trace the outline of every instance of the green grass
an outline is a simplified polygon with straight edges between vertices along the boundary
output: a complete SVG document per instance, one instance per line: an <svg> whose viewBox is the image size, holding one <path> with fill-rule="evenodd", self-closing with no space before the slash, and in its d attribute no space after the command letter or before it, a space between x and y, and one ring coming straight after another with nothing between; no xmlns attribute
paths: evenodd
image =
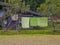
<svg viewBox="0 0 60 45"><path fill-rule="evenodd" d="M30 34L30 35L35 34L41 34L54 35L60 35L60 31L54 32L51 30L23 30L19 31L19 32L15 30L11 30L7 32L5 32L2 30L0 30L0 35L16 35L27 34L27 35Z"/></svg>

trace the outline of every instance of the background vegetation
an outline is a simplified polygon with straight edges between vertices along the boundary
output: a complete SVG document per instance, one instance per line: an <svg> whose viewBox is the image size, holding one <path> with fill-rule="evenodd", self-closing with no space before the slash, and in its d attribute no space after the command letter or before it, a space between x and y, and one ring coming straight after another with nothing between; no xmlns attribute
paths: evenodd
<svg viewBox="0 0 60 45"><path fill-rule="evenodd" d="M60 0L0 0L1 1L11 4L12 8L14 8L15 11L18 11L19 9L22 10L23 13L23 10L30 10L35 11L42 14L46 15L53 14L53 15L58 14L60 13Z"/></svg>
<svg viewBox="0 0 60 45"><path fill-rule="evenodd" d="M59 14L60 13L60 0L11 0L10 3L12 5L12 7L14 7L16 11L18 10L21 9L22 11L24 10L32 10L32 11L35 11L39 13L44 14L44 15L48 15L52 13L54 15L54 14ZM22 10L23 9L23 10Z"/></svg>

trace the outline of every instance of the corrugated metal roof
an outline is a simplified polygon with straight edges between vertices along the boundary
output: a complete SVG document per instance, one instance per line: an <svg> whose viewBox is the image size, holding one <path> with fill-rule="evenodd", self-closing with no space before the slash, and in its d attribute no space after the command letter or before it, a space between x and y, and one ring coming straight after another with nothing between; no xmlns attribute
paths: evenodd
<svg viewBox="0 0 60 45"><path fill-rule="evenodd" d="M29 17L34 16L38 17L42 17L43 15L44 14L40 14L34 11L29 10L25 12L24 15L20 15L22 16L26 17L24 16ZM20 10L16 13L21 13L21 10ZM24 11L25 11L25 10L24 9Z"/></svg>
<svg viewBox="0 0 60 45"><path fill-rule="evenodd" d="M30 11L27 12L35 16L43 16L43 15L30 10Z"/></svg>

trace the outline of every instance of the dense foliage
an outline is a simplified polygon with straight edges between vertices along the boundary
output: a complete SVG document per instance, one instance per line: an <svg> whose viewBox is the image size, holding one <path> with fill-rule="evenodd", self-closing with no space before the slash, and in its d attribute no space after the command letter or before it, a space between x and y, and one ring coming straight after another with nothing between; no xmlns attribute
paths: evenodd
<svg viewBox="0 0 60 45"><path fill-rule="evenodd" d="M53 14L57 14L60 13L60 0L10 0L10 2L9 2L16 11L20 10L18 9L25 10L31 10L35 11L39 13L41 13L45 15Z"/></svg>
<svg viewBox="0 0 60 45"><path fill-rule="evenodd" d="M51 13L54 14L59 14L60 12L60 0L46 0L46 2L42 4L41 5L37 10L39 13L46 14L47 15Z"/></svg>

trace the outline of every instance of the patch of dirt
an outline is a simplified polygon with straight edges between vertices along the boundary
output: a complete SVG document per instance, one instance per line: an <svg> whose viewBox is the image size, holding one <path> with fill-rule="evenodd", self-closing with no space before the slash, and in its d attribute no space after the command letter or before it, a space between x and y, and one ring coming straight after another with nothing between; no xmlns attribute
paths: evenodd
<svg viewBox="0 0 60 45"><path fill-rule="evenodd" d="M27 37L21 36L23 37L11 37L13 38L9 37L4 37L0 38L0 45L60 45L60 36L25 36Z"/></svg>

